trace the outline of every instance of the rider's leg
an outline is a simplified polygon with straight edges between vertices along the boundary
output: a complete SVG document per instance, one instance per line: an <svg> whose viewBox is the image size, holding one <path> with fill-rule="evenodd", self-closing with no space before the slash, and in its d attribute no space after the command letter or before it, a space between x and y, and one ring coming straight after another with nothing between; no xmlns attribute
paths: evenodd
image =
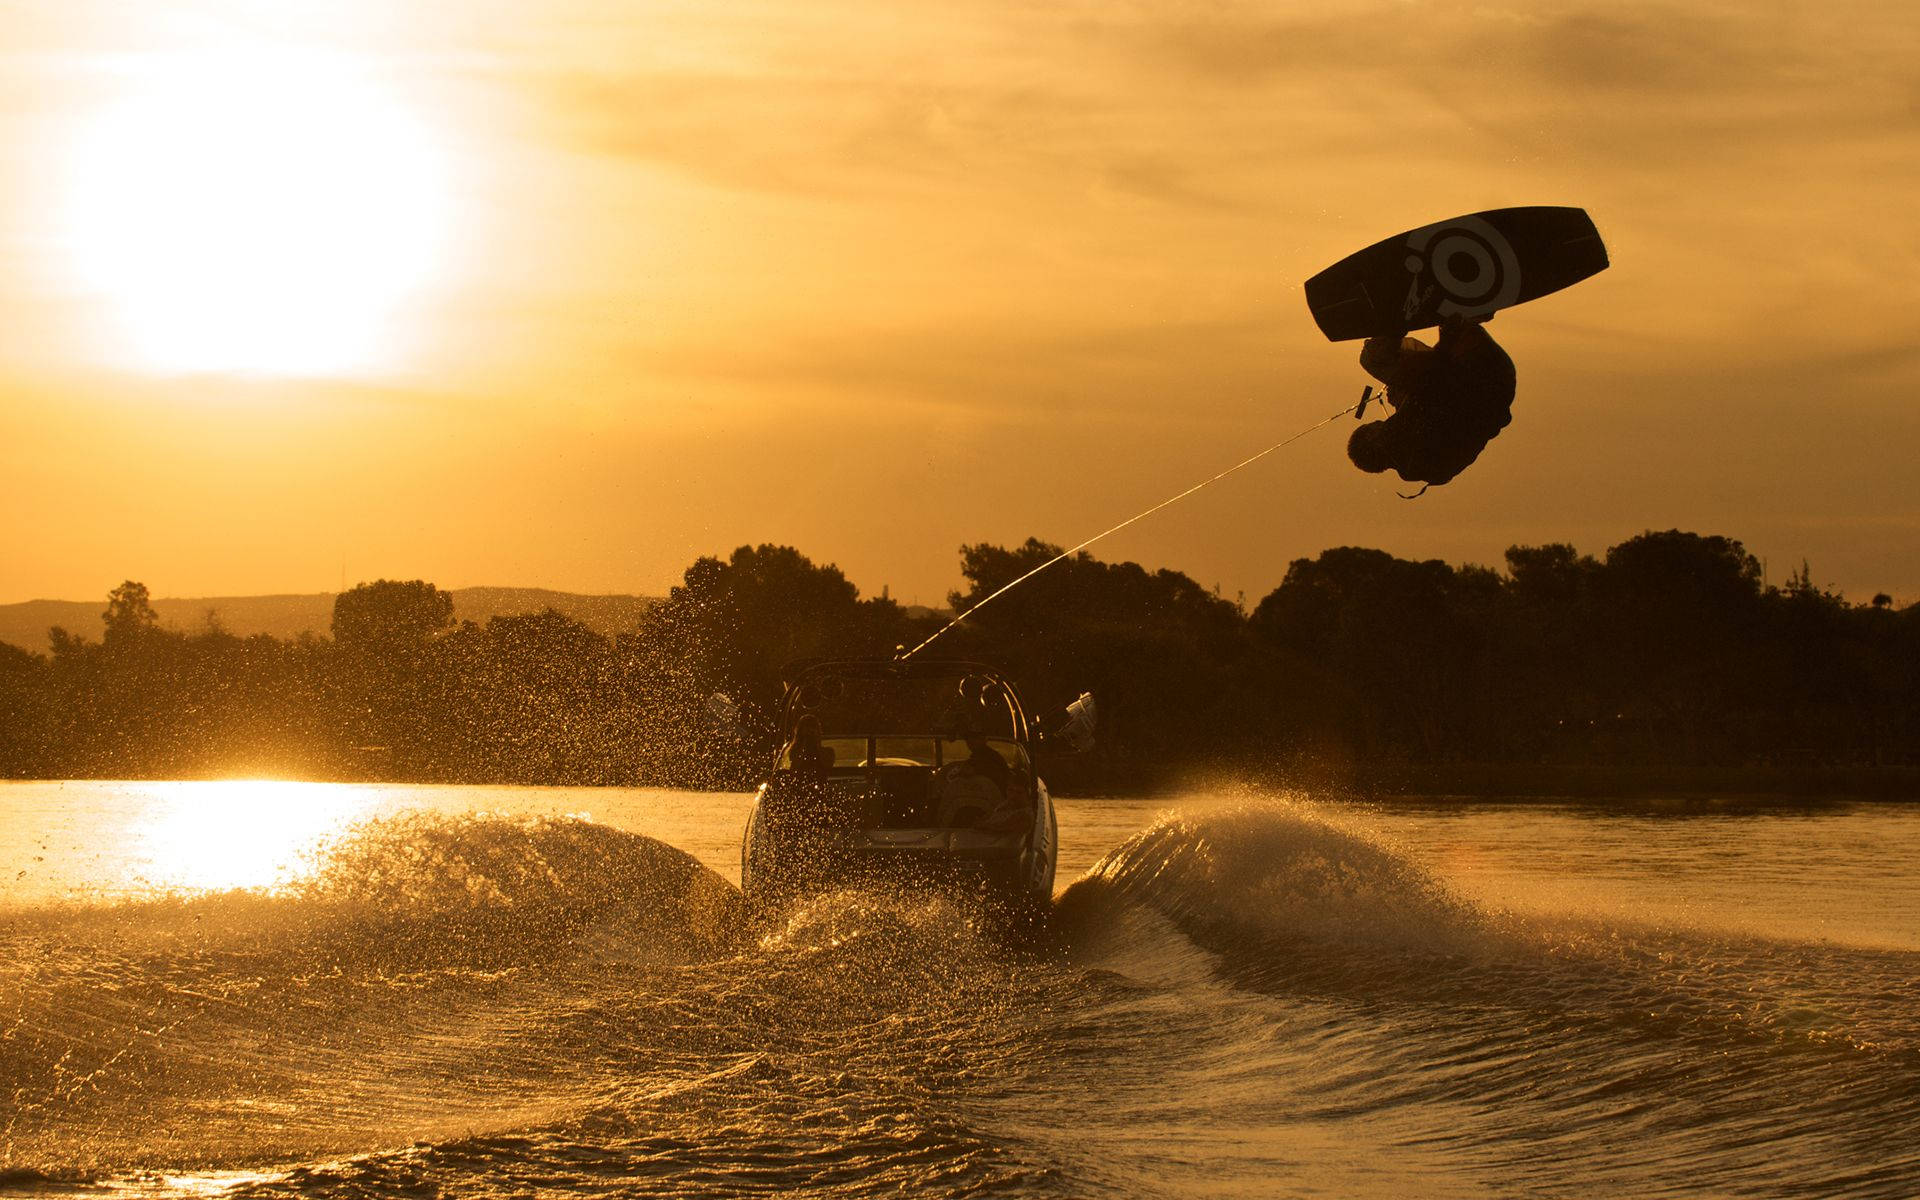
<svg viewBox="0 0 1920 1200"><path fill-rule="evenodd" d="M1371 375L1389 388L1405 385L1410 365L1417 356L1431 353L1431 347L1411 337L1377 337L1366 340L1361 350L1360 365Z"/></svg>

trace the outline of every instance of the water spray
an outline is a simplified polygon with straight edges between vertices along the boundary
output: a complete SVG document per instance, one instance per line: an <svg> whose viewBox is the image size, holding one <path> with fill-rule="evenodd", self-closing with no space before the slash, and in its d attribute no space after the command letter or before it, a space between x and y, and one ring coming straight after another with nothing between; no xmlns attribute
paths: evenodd
<svg viewBox="0 0 1920 1200"><path fill-rule="evenodd" d="M1175 494L1058 554L997 589L971 607L957 615L943 627L917 645L896 655L894 661L906 661L994 600L1059 562L1238 471L1343 417L1360 409L1365 402L1364 396L1361 402L1351 405Z"/></svg>

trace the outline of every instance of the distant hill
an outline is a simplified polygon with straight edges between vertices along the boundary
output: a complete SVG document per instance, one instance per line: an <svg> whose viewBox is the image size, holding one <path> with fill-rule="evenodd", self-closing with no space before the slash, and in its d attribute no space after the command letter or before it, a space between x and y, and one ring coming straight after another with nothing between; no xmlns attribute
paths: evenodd
<svg viewBox="0 0 1920 1200"><path fill-rule="evenodd" d="M241 637L263 633L289 639L305 632L328 633L335 596L331 593L312 594L192 598L163 598L152 601L163 627L188 632L205 629L210 611L223 629ZM533 588L478 587L452 590L455 619L483 623L495 616L518 615L553 608L603 634L631 631L656 598L630 595L583 595ZM101 636L105 598L89 601L36 600L0 606L0 640L40 653L48 651L48 629L57 625L96 642Z"/></svg>

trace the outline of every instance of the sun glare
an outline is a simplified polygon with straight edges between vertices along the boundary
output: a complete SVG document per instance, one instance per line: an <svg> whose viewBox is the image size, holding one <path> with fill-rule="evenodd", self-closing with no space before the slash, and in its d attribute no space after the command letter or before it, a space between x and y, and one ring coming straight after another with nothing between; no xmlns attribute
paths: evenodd
<svg viewBox="0 0 1920 1200"><path fill-rule="evenodd" d="M116 100L90 118L73 139L65 211L73 263L81 284L104 301L118 356L155 370L324 374L376 367L395 353L394 325L408 298L430 280L441 256L450 201L443 163L427 130L377 80L350 62L323 55L263 50L163 56L133 71Z"/></svg>
<svg viewBox="0 0 1920 1200"><path fill-rule="evenodd" d="M367 815L378 799L369 789L333 785L262 780L207 782L175 782L144 785L147 801L137 832L140 850L136 869L149 886L202 890L271 887L302 875L313 865L311 855L324 839Z"/></svg>

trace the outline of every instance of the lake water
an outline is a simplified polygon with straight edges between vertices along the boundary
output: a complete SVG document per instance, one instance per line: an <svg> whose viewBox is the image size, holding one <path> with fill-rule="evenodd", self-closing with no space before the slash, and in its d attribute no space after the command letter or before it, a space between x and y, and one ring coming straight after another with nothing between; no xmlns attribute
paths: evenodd
<svg viewBox="0 0 1920 1200"><path fill-rule="evenodd" d="M1064 800L1056 946L1040 953L1001 946L963 906L924 897L835 894L806 900L767 927L743 931L733 904L746 796L642 790L81 782L0 784L0 1192L249 1196L869 1194L1123 1196L1920 1196L1920 809L1888 805L1343 803L1219 788L1161 801Z"/></svg>

